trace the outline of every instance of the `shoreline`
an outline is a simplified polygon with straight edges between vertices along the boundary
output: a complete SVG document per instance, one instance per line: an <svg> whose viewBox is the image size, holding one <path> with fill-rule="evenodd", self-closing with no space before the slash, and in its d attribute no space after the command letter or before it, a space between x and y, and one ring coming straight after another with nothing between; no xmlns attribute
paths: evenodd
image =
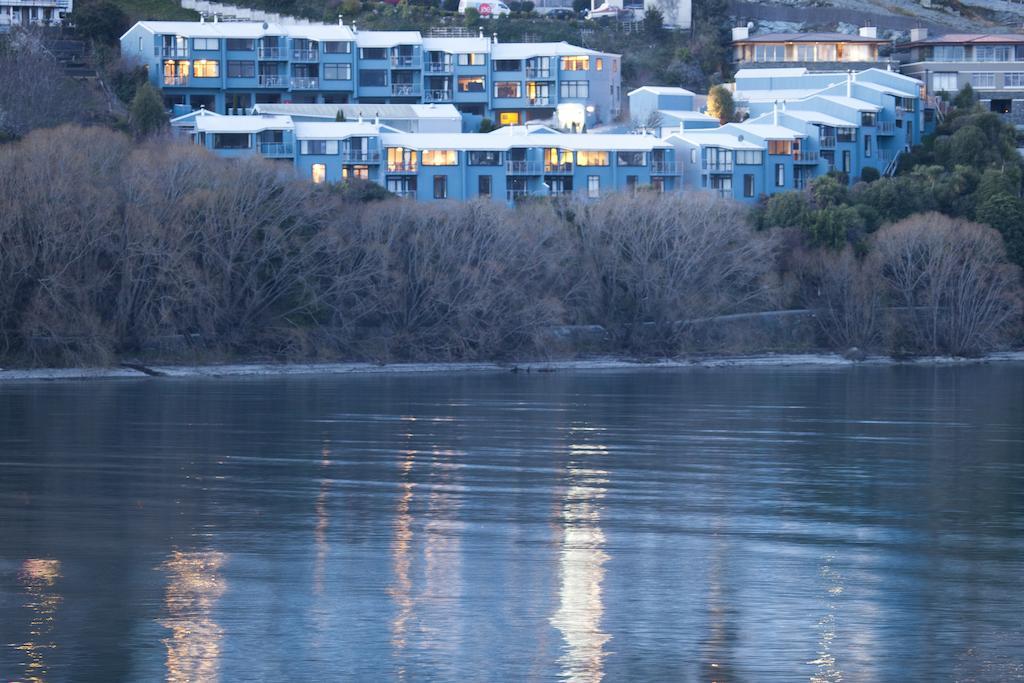
<svg viewBox="0 0 1024 683"><path fill-rule="evenodd" d="M897 359L885 356L869 356L862 360L853 360L836 353L768 354L661 359L648 361L634 358L609 357L548 361L510 362L453 362L407 363L338 362L304 363L246 362L215 364L177 365L127 363L119 366L100 368L62 368L0 369L0 384L7 382L144 378L152 379L173 378L225 378L312 375L399 374L510 372L538 373L639 369L664 369L759 367L841 367L894 365L939 366L1011 362L1024 362L1024 350L991 353L977 358L938 356Z"/></svg>

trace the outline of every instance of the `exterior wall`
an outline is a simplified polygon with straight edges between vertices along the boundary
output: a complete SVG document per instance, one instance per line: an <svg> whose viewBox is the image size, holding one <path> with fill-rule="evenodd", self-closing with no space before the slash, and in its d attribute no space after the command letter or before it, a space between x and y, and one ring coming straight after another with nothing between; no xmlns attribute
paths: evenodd
<svg viewBox="0 0 1024 683"><path fill-rule="evenodd" d="M0 0L0 31L4 31L13 26L26 26L30 25L45 26L60 26L73 10L73 0Z"/></svg>

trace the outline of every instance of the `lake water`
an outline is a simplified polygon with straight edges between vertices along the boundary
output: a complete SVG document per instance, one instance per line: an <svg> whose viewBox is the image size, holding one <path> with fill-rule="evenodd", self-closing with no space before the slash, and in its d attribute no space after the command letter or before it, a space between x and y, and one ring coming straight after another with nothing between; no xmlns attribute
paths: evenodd
<svg viewBox="0 0 1024 683"><path fill-rule="evenodd" d="M0 680L91 681L434 681L777 681L1016 680L1024 677L1024 365L943 367L769 368L568 373L62 382L0 385Z"/></svg>

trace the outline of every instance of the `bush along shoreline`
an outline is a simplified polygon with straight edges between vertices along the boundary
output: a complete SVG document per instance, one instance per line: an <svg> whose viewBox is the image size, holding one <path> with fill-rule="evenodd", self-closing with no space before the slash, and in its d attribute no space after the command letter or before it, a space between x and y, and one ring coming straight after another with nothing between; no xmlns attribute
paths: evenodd
<svg viewBox="0 0 1024 683"><path fill-rule="evenodd" d="M109 366L127 359L171 363L220 362L249 358L297 362L339 361L444 362L570 358L592 353L647 358L698 354L864 350L868 354L973 356L1021 345L1021 270L1010 261L1000 232L964 218L926 211L880 226L853 245L817 245L801 227L758 228L749 208L696 192L660 195L642 191L586 201L536 199L512 209L494 202L424 204L392 198L363 185L314 186L267 160L220 160L200 148L160 138L136 145L127 136L105 129L69 126L32 132L16 143L0 146L0 366Z"/></svg>

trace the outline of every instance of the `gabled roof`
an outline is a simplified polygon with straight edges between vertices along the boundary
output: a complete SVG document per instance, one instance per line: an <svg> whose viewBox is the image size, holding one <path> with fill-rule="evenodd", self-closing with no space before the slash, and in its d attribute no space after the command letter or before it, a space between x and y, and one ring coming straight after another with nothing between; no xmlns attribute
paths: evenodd
<svg viewBox="0 0 1024 683"><path fill-rule="evenodd" d="M833 95L815 95L823 100L863 112L876 112L881 111L882 107L859 99L850 97Z"/></svg>
<svg viewBox="0 0 1024 683"><path fill-rule="evenodd" d="M383 125L366 122L296 122L294 126L296 139L303 140L340 140L355 136L374 136L380 133L396 131L396 129Z"/></svg>
<svg viewBox="0 0 1024 683"><path fill-rule="evenodd" d="M238 116L196 117L195 122L195 128L196 132L219 133L254 133L266 130L286 130L293 129L295 125L290 117L278 116L249 116Z"/></svg>
<svg viewBox="0 0 1024 683"><path fill-rule="evenodd" d="M397 45L412 44L421 44L422 40L421 34L417 31L370 31L364 30L355 34L355 43L360 47L392 47Z"/></svg>
<svg viewBox="0 0 1024 683"><path fill-rule="evenodd" d="M523 125L513 125L500 127L490 132L491 135L521 135L544 134L558 134L561 132L544 124L527 124Z"/></svg>
<svg viewBox="0 0 1024 683"><path fill-rule="evenodd" d="M627 93L628 96L643 92L649 92L658 95L681 96L695 96L693 92L680 87L660 86L642 86Z"/></svg>
<svg viewBox="0 0 1024 683"><path fill-rule="evenodd" d="M736 124L728 124L724 127L732 131L736 131L740 134L749 134L765 140L792 140L798 138L806 137L805 133L781 125L770 123L757 123L745 122Z"/></svg>
<svg viewBox="0 0 1024 683"><path fill-rule="evenodd" d="M350 27L338 25L292 24L260 22L229 22L143 21L139 21L128 32L139 26L153 34L171 34L189 37L240 38L256 39L266 36L284 36L322 41L351 41L355 37Z"/></svg>
<svg viewBox="0 0 1024 683"><path fill-rule="evenodd" d="M554 43L506 43L492 44L490 50L492 59L523 59L538 56L604 56L608 54L582 47L571 45L565 41Z"/></svg>
<svg viewBox="0 0 1024 683"><path fill-rule="evenodd" d="M210 116L218 117L223 116L217 112L203 108L201 108L188 113L171 119L169 123L173 126L190 122L199 117Z"/></svg>
<svg viewBox="0 0 1024 683"><path fill-rule="evenodd" d="M1024 43L1024 35L1008 33L1004 34L949 34L927 38L905 44L901 47L913 47L931 45L955 44L959 45L978 44L1019 44Z"/></svg>
<svg viewBox="0 0 1024 683"><path fill-rule="evenodd" d="M762 150L766 147L758 142L742 139L735 134L716 130L705 131L701 130L679 132L666 137L666 140L676 139L703 147L715 147L736 150Z"/></svg>
<svg viewBox="0 0 1024 683"><path fill-rule="evenodd" d="M435 51L453 54L483 53L488 51L492 41L486 37L457 37L445 38L425 36L422 40L423 50L428 51Z"/></svg>

